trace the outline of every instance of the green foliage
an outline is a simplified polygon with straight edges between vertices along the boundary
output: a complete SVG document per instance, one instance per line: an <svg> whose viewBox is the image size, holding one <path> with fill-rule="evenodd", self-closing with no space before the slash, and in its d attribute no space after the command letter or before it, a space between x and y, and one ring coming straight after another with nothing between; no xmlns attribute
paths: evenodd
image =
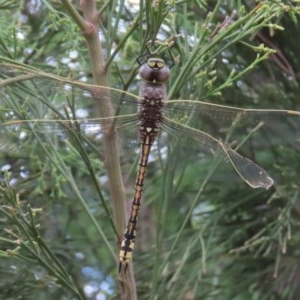
<svg viewBox="0 0 300 300"><path fill-rule="evenodd" d="M88 57L88 31L81 30L87 23L80 23L81 8L68 1L29 1L0 1L1 16L0 55L1 90L6 92L0 99L1 164L2 170L0 197L0 267L3 276L0 292L0 299L94 299L102 294L104 299L125 297L118 288L117 263L120 221L117 213L124 208L116 206L112 189L119 189L130 205L134 185L138 152L137 131L135 127L124 128L119 134L120 162L125 188L114 178L107 178L108 159L112 153L105 153L103 137L95 130L87 134L74 125L67 131L61 131L80 108L87 110L89 119L97 116L97 105L80 90L88 86L65 88L73 79L92 82L93 57ZM275 179L276 185L268 191L251 189L231 171L229 164L216 157L206 156L185 136L169 136L163 133L153 149L148 169L133 261L138 299L299 299L298 277L299 269L299 136L285 129L280 120L274 123L273 139L256 132L245 140L234 137L235 147L242 143L239 153L259 163ZM160 54L169 62L169 46L176 40L170 51L175 63L172 69L168 95L169 99L190 99L240 107L299 110L299 87L297 71L299 67L299 8L296 1L267 1L243 6L237 1L176 1L140 1L136 7L129 1L97 1L99 32L105 64L102 75L107 77L108 86L137 94L137 58L146 53L147 41L159 38L161 42ZM200 130L215 129L203 119ZM55 126L43 127L43 121L52 119ZM14 66L15 74L4 68L3 64ZM228 128L223 127L224 136L228 135Z"/></svg>

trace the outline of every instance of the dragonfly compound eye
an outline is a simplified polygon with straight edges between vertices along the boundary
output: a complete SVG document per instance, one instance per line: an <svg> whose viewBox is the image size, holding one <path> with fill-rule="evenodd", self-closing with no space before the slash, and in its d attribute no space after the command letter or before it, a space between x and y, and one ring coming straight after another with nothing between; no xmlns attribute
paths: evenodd
<svg viewBox="0 0 300 300"><path fill-rule="evenodd" d="M147 63L143 64L140 69L139 73L142 79L148 82L159 83L163 83L167 81L168 81L170 72L169 68L165 65L163 60L162 59L154 58L150 58Z"/></svg>

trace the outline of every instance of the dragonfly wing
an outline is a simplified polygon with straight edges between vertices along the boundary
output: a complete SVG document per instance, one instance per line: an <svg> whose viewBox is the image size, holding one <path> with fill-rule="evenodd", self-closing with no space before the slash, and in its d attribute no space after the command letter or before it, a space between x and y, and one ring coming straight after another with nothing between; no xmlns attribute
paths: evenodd
<svg viewBox="0 0 300 300"><path fill-rule="evenodd" d="M94 132L103 133L114 125L117 129L138 123L137 122L137 105L139 97L116 89L91 85L56 77L42 73L41 74L13 67L0 65L0 76L2 79L0 83L1 109L6 113L1 114L1 127L5 126L6 130L16 130L20 128L25 131L34 129L38 132L43 133L56 133L72 129L84 132ZM111 117L102 117L102 112L98 110L97 104L101 102L99 109L106 111L106 100L111 100L112 108L110 112Z"/></svg>
<svg viewBox="0 0 300 300"><path fill-rule="evenodd" d="M33 131L39 134L63 134L69 132L77 132L83 134L92 135L96 133L99 134L103 134L107 133L110 129L117 130L122 129L126 127L131 127L136 125L136 114L121 116L107 118L99 118L83 120L84 119L45 119L13 120L1 123L0 128L1 132L5 131L10 132L25 131L23 132Z"/></svg>
<svg viewBox="0 0 300 300"><path fill-rule="evenodd" d="M14 101L19 101L19 105L23 114L25 114L30 119L58 118L63 119L66 117L65 108L69 107L69 113L72 118L79 117L78 115L84 112L88 118L99 117L107 117L101 112L107 112L107 108L111 105L109 113L111 116L136 114L139 97L121 90L107 87L86 84L82 82L69 80L65 78L50 75L42 73L25 70L0 64L0 93L3 97L1 100L6 103L8 108L14 106ZM23 119L19 116L15 116L11 115L10 118ZM97 107L98 102L102 105ZM17 115L18 111L13 113Z"/></svg>
<svg viewBox="0 0 300 300"><path fill-rule="evenodd" d="M250 187L255 188L263 188L267 189L271 187L274 183L272 179L266 171L249 159L244 157L239 154L234 150L228 147L224 144L210 135L204 132L191 127L180 123L170 119L166 117L162 126L165 130L176 136L179 134L193 139L196 141L200 148L200 150L204 150L205 152L214 153L219 152L223 153L230 162L238 174Z"/></svg>
<svg viewBox="0 0 300 300"><path fill-rule="evenodd" d="M188 120L190 126L196 128L200 128L205 131L210 132L214 137L224 139L225 135L231 141L240 142L252 131L255 138L252 142L252 146L259 149L267 147L276 144L283 144L295 147L299 147L300 135L300 112L296 111L282 110L258 109L245 109L219 105L197 101L187 100L170 100L166 102L167 109L166 116L175 116L176 120Z"/></svg>
<svg viewBox="0 0 300 300"><path fill-rule="evenodd" d="M231 148L227 148L224 144L221 144L224 152L227 156L233 166L235 170L240 176L250 187L255 188L262 188L269 189L274 183L273 179L270 177L266 171L249 159L242 156Z"/></svg>
<svg viewBox="0 0 300 300"><path fill-rule="evenodd" d="M10 149L13 144L19 145L25 141L34 143L38 137L43 141L50 143L65 141L76 136L88 142L96 143L99 149L101 149L104 134L111 130L119 130L137 125L137 105L139 97L116 89L86 84L48 75L0 64L0 107L1 111L0 118L1 148ZM122 138L137 138L136 128L123 130ZM105 114L100 109L106 110L106 100L111 100L112 106L111 117L101 117Z"/></svg>

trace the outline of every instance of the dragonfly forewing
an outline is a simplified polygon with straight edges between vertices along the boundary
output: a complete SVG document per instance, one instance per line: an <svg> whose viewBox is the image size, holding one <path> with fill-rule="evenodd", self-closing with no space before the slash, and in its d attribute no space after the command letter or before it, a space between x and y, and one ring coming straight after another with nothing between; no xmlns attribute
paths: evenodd
<svg viewBox="0 0 300 300"><path fill-rule="evenodd" d="M136 114L139 97L124 91L112 88L87 84L77 81L60 77L56 77L42 73L30 73L30 71L21 70L14 68L0 65L0 74L1 78L0 85L0 91L2 104L8 103L9 104L17 100L27 108L27 112L33 115L33 119L37 119L39 116L43 119L47 118L52 119L55 117L59 118L64 115L64 107L69 106L75 118L77 110L85 110L88 114L88 118L94 117L114 117L120 115ZM109 100L112 104L113 111L104 116L98 115L95 109L95 102L100 102L103 108ZM37 111L35 106L39 103L43 109L41 115L34 115ZM34 108L35 111L31 113L30 109ZM127 105L122 105L124 103Z"/></svg>
<svg viewBox="0 0 300 300"><path fill-rule="evenodd" d="M299 146L300 138L300 112L296 111L284 110L258 109L248 109L238 108L190 100L168 100L166 103L166 116L173 120L187 120L189 126L195 128L207 131L216 138L224 141L228 136L228 132L230 132L230 141L239 142L260 124L260 128L253 133L253 140L260 149L265 148L275 144L287 144L295 146Z"/></svg>
<svg viewBox="0 0 300 300"><path fill-rule="evenodd" d="M115 129L132 126L137 124L137 105L140 97L116 89L85 84L84 83L63 79L55 79L50 76L32 73L6 66L0 66L0 75L2 79L0 83L1 109L3 113L1 115L1 130L14 131L21 130L30 131L35 130L39 133L50 134L55 134L72 130L79 130L83 133L104 133L112 128ZM95 111L95 102L101 102L101 108L105 111L106 103L110 99L113 111L105 112L105 117L101 117L101 113Z"/></svg>

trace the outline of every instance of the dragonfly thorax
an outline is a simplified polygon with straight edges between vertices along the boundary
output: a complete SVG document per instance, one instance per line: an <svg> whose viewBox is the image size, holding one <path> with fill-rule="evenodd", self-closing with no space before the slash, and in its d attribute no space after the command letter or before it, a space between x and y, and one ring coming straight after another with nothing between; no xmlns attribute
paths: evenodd
<svg viewBox="0 0 300 300"><path fill-rule="evenodd" d="M141 99L138 108L138 114L139 122L140 126L147 128L160 128L160 124L163 120L164 116L163 112L164 108L164 100L166 93L166 88L165 84L157 84L145 82L141 84L140 93L140 97Z"/></svg>

